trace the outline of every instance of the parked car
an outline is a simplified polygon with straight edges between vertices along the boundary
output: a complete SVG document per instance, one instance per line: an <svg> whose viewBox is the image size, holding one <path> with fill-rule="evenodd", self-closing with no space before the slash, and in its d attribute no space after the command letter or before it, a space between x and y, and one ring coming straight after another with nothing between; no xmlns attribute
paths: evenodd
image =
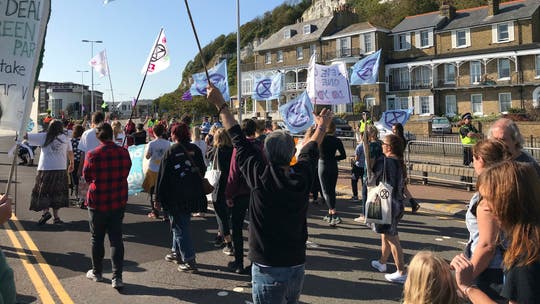
<svg viewBox="0 0 540 304"><path fill-rule="evenodd" d="M440 134L452 133L452 126L450 121L445 117L434 117L430 119L432 126L432 133L442 133Z"/></svg>
<svg viewBox="0 0 540 304"><path fill-rule="evenodd" d="M333 121L336 126L336 130L335 135L339 137L354 137L354 132L352 128L348 123L347 121L338 117L333 117Z"/></svg>

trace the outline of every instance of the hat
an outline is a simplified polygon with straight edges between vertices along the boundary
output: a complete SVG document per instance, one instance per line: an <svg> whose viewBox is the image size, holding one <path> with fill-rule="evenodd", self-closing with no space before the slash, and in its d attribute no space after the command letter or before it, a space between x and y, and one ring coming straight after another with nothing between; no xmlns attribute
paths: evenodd
<svg viewBox="0 0 540 304"><path fill-rule="evenodd" d="M468 119L472 119L473 118L471 114L471 113L468 112L468 113L463 114L461 118L462 118L462 120Z"/></svg>

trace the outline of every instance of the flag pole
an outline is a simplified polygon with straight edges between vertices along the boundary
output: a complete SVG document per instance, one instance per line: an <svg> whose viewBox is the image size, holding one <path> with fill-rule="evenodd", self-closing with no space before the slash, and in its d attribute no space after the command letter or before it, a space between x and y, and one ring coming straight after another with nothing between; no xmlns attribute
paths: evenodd
<svg viewBox="0 0 540 304"><path fill-rule="evenodd" d="M208 84L210 84L210 77L207 68L207 66L204 59L202 50L198 36L193 20L187 0L184 0L186 8L190 21L195 38L198 47L199 53L204 70L207 80Z"/></svg>
<svg viewBox="0 0 540 304"><path fill-rule="evenodd" d="M134 110L135 109L137 104L145 82L148 72L148 68L149 68L152 61L152 56L155 51L157 46L159 42L159 38L160 38L163 31L163 28L161 28L160 32L155 42L154 46L152 50L152 54L149 59L147 63L147 67L141 84L136 98L134 103L132 103L132 107L129 119L130 120L133 118ZM127 138L125 135L122 144L122 146L124 146Z"/></svg>
<svg viewBox="0 0 540 304"><path fill-rule="evenodd" d="M107 67L107 69L109 81L111 93L112 105L113 109L113 113L115 113L115 104L113 88L112 83L111 77L111 73L108 62L108 57L105 49L105 55Z"/></svg>

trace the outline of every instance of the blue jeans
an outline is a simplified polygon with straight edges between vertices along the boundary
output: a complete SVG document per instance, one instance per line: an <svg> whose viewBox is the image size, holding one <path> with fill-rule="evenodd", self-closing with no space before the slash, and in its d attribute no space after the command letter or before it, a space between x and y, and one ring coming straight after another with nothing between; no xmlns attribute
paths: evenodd
<svg viewBox="0 0 540 304"><path fill-rule="evenodd" d="M192 241L190 229L190 221L191 213L170 213L169 215L171 226L173 238L172 248L177 254L180 253L183 262L189 262L195 259L195 252Z"/></svg>
<svg viewBox="0 0 540 304"><path fill-rule="evenodd" d="M298 303L303 285L305 269L305 265L303 265L292 267L262 267L253 262L252 267L252 295L254 304L286 304Z"/></svg>

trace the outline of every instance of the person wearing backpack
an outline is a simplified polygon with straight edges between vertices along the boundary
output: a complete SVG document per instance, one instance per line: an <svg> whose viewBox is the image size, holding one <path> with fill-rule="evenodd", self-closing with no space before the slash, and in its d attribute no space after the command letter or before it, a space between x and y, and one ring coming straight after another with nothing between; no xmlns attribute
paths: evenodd
<svg viewBox="0 0 540 304"><path fill-rule="evenodd" d="M174 143L165 153L160 165L156 187L156 202L162 207L169 217L173 236L171 253L166 255L165 260L178 263L178 270L192 272L197 270L195 258L195 250L192 243L190 228L191 213L207 212L207 200L202 187L202 179L206 170L201 150L194 144L190 143L190 135L189 128L185 123L181 122L171 128L171 136Z"/></svg>

